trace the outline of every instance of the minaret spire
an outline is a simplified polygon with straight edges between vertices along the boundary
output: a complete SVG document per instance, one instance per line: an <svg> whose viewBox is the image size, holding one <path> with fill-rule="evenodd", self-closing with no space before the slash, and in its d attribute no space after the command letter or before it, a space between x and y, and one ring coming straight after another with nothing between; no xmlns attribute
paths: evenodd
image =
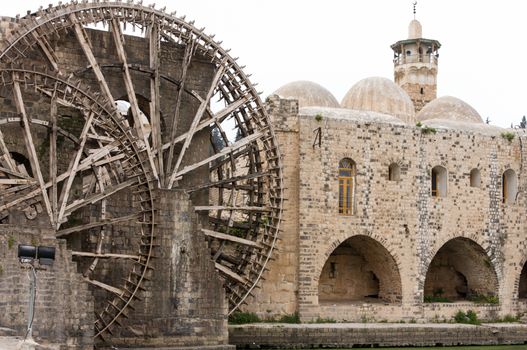
<svg viewBox="0 0 527 350"><path fill-rule="evenodd" d="M413 11L414 21L416 18L416 9L417 1L414 1L413 4Z"/></svg>

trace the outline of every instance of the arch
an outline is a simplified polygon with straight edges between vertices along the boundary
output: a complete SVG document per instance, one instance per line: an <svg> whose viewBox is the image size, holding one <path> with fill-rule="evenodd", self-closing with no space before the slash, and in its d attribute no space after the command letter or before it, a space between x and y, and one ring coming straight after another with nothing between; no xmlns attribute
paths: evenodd
<svg viewBox="0 0 527 350"><path fill-rule="evenodd" d="M511 169L507 169L502 176L502 202L504 203L511 204L515 203L518 189L518 185L516 173Z"/></svg>
<svg viewBox="0 0 527 350"><path fill-rule="evenodd" d="M479 169L475 168L470 171L470 187L480 188L481 186L481 175Z"/></svg>
<svg viewBox="0 0 527 350"><path fill-rule="evenodd" d="M349 216L353 215L354 211L355 191L355 183L356 167L355 163L352 159L348 158L343 158L339 163L338 181L339 187L339 215Z"/></svg>
<svg viewBox="0 0 527 350"><path fill-rule="evenodd" d="M527 299L527 263L524 263L520 274L518 286L518 298L521 299Z"/></svg>
<svg viewBox="0 0 527 350"><path fill-rule="evenodd" d="M150 136L151 132L150 102L150 100L141 95L136 94L136 98L139 109L139 116L142 122L147 138ZM129 101L129 97L126 95L115 100L117 106L117 110L125 117L131 127L135 127L135 123L132 112L131 105ZM162 121L162 127L164 128L163 118L161 116L160 120Z"/></svg>
<svg viewBox="0 0 527 350"><path fill-rule="evenodd" d="M318 279L318 292L319 302L376 302L380 301L393 303L402 301L402 285L398 266L395 259L381 243L371 237L363 235L357 235L345 240L332 251L325 262Z"/></svg>
<svg viewBox="0 0 527 350"><path fill-rule="evenodd" d="M388 178L391 181L399 181L400 179L401 168L400 167L398 163L394 162L389 165Z"/></svg>
<svg viewBox="0 0 527 350"><path fill-rule="evenodd" d="M431 193L432 197L447 197L447 169L442 166L436 166L432 168L431 175Z"/></svg>
<svg viewBox="0 0 527 350"><path fill-rule="evenodd" d="M434 301L439 302L444 301L469 300L475 300L482 297L496 296L498 292L498 277L490 259L484 249L477 243L473 240L463 237L457 237L447 241L447 242L441 246L428 266L428 270L426 275L423 292L425 301Z"/></svg>
<svg viewBox="0 0 527 350"><path fill-rule="evenodd" d="M16 165L21 173L26 173L31 177L33 177L33 172L31 167L31 163L28 158L24 155L20 153L16 152L10 152L11 158L15 161Z"/></svg>

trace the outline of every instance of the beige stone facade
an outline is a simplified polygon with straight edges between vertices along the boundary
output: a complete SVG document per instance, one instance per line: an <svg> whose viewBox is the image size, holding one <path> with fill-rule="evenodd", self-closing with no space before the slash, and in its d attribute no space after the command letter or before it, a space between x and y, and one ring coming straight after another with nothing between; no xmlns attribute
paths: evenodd
<svg viewBox="0 0 527 350"><path fill-rule="evenodd" d="M298 312L303 321L330 318L340 321L430 321L450 318L459 310L474 309L480 317L490 319L527 311L527 274L524 267L527 256L525 214L527 203L524 191L527 178L524 174L527 156L524 146L527 140L523 132L503 129L484 124L476 118L462 118L469 109L458 108L455 113L422 121L416 125L385 112L300 105L297 99L270 95L266 101L283 154L285 200L280 247L261 287L245 309L266 318ZM342 180L339 188L339 164L347 158L356 166L349 190L351 215L339 214L339 205L342 201ZM504 137L505 133L514 133L512 141ZM422 108L416 105L416 113Z"/></svg>

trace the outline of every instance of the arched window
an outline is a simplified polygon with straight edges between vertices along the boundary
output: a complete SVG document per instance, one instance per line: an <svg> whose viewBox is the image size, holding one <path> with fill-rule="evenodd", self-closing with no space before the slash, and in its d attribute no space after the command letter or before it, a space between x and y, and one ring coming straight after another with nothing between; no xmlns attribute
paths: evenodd
<svg viewBox="0 0 527 350"><path fill-rule="evenodd" d="M470 175L470 187L473 187L480 188L481 184L481 180L480 171L476 168L475 168L471 170Z"/></svg>
<svg viewBox="0 0 527 350"><path fill-rule="evenodd" d="M437 166L432 169L431 176L431 195L434 197L446 197L447 193L447 172L445 168L441 166Z"/></svg>
<svg viewBox="0 0 527 350"><path fill-rule="evenodd" d="M517 189L517 178L515 173L513 169L508 169L503 173L502 178L502 203L514 203L516 199Z"/></svg>
<svg viewBox="0 0 527 350"><path fill-rule="evenodd" d="M389 167L389 172L388 177L390 181L399 181L400 179L400 166L396 163L392 163Z"/></svg>
<svg viewBox="0 0 527 350"><path fill-rule="evenodd" d="M355 180L355 162L349 158L345 158L340 161L339 166L339 214L342 215L353 215L353 211Z"/></svg>

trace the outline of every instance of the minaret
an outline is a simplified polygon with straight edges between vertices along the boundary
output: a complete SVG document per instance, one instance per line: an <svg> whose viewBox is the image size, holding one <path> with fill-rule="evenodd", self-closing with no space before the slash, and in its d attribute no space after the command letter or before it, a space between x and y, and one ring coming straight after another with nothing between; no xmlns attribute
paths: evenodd
<svg viewBox="0 0 527 350"><path fill-rule="evenodd" d="M437 97L438 48L442 45L436 40L422 38L422 27L419 21L415 20L415 4L414 6L414 19L410 22L408 39L399 41L390 46L394 52L394 81L408 93L414 104L416 113L420 111L426 104Z"/></svg>

